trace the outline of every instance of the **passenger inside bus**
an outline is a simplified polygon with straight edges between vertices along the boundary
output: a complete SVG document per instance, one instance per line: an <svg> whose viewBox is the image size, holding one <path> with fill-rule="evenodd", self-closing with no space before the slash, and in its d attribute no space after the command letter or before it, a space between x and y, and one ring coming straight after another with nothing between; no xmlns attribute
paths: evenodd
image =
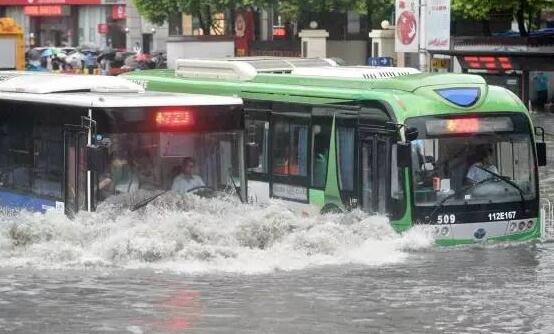
<svg viewBox="0 0 554 334"><path fill-rule="evenodd" d="M108 197L111 194L117 194L134 192L139 189L139 175L136 169L133 159L125 155L118 155L114 154L111 160L110 169L108 173L101 176L99 184L99 189L104 198Z"/></svg>
<svg viewBox="0 0 554 334"><path fill-rule="evenodd" d="M193 174L193 171L196 165L196 161L191 157L187 157L183 159L181 166L181 171L174 179L172 183L171 190L177 192L182 193L186 193L196 189L202 188L206 186L204 182L200 176Z"/></svg>

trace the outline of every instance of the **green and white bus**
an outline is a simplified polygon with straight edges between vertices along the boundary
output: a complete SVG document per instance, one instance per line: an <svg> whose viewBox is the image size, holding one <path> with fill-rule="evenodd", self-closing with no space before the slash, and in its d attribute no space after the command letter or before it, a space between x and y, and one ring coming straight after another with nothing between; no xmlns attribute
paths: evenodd
<svg viewBox="0 0 554 334"><path fill-rule="evenodd" d="M324 212L336 212L357 208L372 214L387 215L396 231L403 232L415 225L429 225L436 234L438 243L445 245L493 241L524 241L540 237L538 166L546 163L545 144L534 139L540 128L534 128L525 106L514 94L503 88L488 85L481 77L473 75L419 73L414 69L355 67L337 67L322 59L236 58L221 60L178 60L175 70L156 70L131 73L125 76L149 90L235 96L243 99L246 125L248 196L251 202L276 198L319 207Z"/></svg>

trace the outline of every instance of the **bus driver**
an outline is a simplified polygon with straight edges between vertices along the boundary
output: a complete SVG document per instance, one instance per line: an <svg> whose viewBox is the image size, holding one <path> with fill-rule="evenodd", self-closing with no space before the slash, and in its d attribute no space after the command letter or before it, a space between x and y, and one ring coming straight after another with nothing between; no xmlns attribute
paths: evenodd
<svg viewBox="0 0 554 334"><path fill-rule="evenodd" d="M182 162L181 168L181 172L175 177L172 183L171 190L176 192L183 193L187 193L193 189L201 187L205 187L205 184L200 176L193 174L193 170L196 164L194 159L190 157L185 157Z"/></svg>
<svg viewBox="0 0 554 334"><path fill-rule="evenodd" d="M467 173L466 178L470 184L478 183L488 179L494 178L493 173L498 175L498 170L493 163L493 153L492 149L485 147L478 147L476 156L477 160L469 169ZM488 171L492 173L486 172Z"/></svg>

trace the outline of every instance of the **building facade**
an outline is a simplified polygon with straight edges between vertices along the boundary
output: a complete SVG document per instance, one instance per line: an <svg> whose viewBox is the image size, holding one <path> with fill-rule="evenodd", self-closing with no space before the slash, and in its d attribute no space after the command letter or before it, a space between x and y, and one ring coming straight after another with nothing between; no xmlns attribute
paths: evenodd
<svg viewBox="0 0 554 334"><path fill-rule="evenodd" d="M42 46L92 46L102 48L108 47L121 48L126 48L127 6L127 0L0 0L0 10L5 16L13 18L24 30L27 47Z"/></svg>
<svg viewBox="0 0 554 334"><path fill-rule="evenodd" d="M128 0L126 7L127 13L126 46L127 50L133 50L139 48L145 53L149 53L157 51L166 51L166 45L169 32L167 23L161 26L155 25L142 18L131 0Z"/></svg>

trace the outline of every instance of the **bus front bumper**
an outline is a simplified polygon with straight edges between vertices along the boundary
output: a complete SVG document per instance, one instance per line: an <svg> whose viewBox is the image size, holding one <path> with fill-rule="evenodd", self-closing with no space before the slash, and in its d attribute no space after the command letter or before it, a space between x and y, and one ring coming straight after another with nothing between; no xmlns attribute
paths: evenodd
<svg viewBox="0 0 554 334"><path fill-rule="evenodd" d="M540 225L538 217L525 219L502 221L455 224L430 225L432 232L435 236L436 244L445 246L469 244L474 244L495 242L526 241L540 238Z"/></svg>

